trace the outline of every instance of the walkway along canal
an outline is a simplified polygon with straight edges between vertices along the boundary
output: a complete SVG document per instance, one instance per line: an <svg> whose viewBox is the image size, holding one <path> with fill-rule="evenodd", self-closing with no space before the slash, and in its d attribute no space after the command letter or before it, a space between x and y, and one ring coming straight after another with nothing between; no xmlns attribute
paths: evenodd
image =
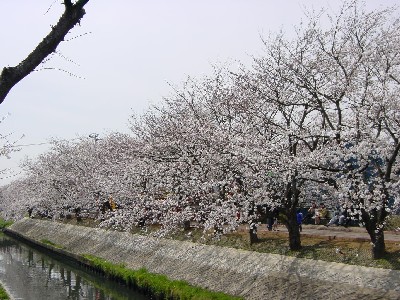
<svg viewBox="0 0 400 300"><path fill-rule="evenodd" d="M275 254L261 253L236 249L171 240L154 238L122 232L85 227L49 221L26 218L13 224L7 231L11 233L38 243L46 239L62 247L62 253L75 257L87 254L100 257L115 264L123 263L130 269L146 268L151 273L165 274L172 279L185 280L193 285L238 296L253 300L282 299L400 299L400 271L365 267L285 256Z"/></svg>
<svg viewBox="0 0 400 300"><path fill-rule="evenodd" d="M0 236L0 280L14 299L39 300L49 299L56 300L63 300L67 299L76 300L85 299L92 300L113 300L128 299L143 300L150 299L142 295L115 282L106 280L102 277L95 274L64 259L62 262L59 257L41 252L20 241L2 234Z"/></svg>

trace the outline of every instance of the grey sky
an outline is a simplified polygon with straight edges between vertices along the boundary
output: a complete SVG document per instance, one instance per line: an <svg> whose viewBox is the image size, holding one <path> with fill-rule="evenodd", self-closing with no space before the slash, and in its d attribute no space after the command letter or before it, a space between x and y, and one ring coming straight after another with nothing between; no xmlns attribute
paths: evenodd
<svg viewBox="0 0 400 300"><path fill-rule="evenodd" d="M96 132L101 135L111 131L128 131L128 119L131 114L140 113L172 92L168 82L178 87L188 75L199 78L212 72L211 65L239 60L248 66L251 61L250 56L263 52L260 36L283 29L290 32L304 16L305 8L337 7L341 1L307 0L152 0L143 1L129 0L109 1L91 0L86 7L86 15L79 26L70 32L69 38L85 35L62 44L59 51L66 59L56 55L42 67L61 69L65 71L45 70L35 72L27 77L14 88L0 107L0 116L11 114L0 128L3 134L12 133L15 139L25 135L19 144L35 144L48 142L51 137L70 139ZM49 31L51 24L55 24L63 10L60 0L0 0L0 36L1 44L0 67L15 65L25 57ZM13 155L11 159L0 158L0 168L9 167L17 170L18 162L25 156L32 157L48 149L47 145L22 147L22 151ZM368 0L366 4L371 8L395 5L397 0ZM0 185L7 183L9 179L2 179ZM66 71L83 78L71 76Z"/></svg>

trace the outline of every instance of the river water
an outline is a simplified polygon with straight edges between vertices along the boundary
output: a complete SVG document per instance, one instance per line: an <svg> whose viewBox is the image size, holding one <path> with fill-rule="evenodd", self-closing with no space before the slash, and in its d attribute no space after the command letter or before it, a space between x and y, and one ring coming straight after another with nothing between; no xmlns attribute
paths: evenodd
<svg viewBox="0 0 400 300"><path fill-rule="evenodd" d="M0 280L10 293L14 299L39 300L63 300L67 299L76 300L86 299L93 300L146 300L151 299L115 282L109 281L104 278L82 268L75 264L63 261L40 252L19 241L0 233Z"/></svg>

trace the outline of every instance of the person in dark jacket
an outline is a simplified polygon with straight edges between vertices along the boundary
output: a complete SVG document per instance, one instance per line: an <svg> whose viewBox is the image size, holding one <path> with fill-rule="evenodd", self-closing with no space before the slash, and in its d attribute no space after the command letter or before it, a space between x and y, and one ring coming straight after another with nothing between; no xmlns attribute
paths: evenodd
<svg viewBox="0 0 400 300"><path fill-rule="evenodd" d="M303 215L300 209L298 209L296 215L297 223L299 227L299 231L302 232L302 225L303 219Z"/></svg>

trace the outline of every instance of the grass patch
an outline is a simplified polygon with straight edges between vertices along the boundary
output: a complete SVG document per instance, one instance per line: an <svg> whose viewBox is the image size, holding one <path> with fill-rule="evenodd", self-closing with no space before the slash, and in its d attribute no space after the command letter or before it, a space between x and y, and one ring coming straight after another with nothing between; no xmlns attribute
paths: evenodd
<svg viewBox="0 0 400 300"><path fill-rule="evenodd" d="M51 241L46 239L42 239L40 242L44 244L49 245L55 248L61 249L64 248L63 246L55 243Z"/></svg>
<svg viewBox="0 0 400 300"><path fill-rule="evenodd" d="M0 299L3 300L9 300L10 298L9 296L3 287L0 284Z"/></svg>
<svg viewBox="0 0 400 300"><path fill-rule="evenodd" d="M166 275L154 274L150 273L145 269L133 270L126 268L124 264L114 264L92 255L85 255L83 256L87 263L98 270L102 271L107 276L112 279L124 282L124 283L137 289L142 292L149 293L155 296L156 299L178 299L187 300L191 299L196 300L204 300L208 299L215 300L226 300L243 299L241 298L232 296L219 292L214 292L201 288L193 286L184 281L172 280L168 279Z"/></svg>
<svg viewBox="0 0 400 300"><path fill-rule="evenodd" d="M13 223L13 221L9 220L5 220L2 218L0 218L0 228L1 230L12 225Z"/></svg>

